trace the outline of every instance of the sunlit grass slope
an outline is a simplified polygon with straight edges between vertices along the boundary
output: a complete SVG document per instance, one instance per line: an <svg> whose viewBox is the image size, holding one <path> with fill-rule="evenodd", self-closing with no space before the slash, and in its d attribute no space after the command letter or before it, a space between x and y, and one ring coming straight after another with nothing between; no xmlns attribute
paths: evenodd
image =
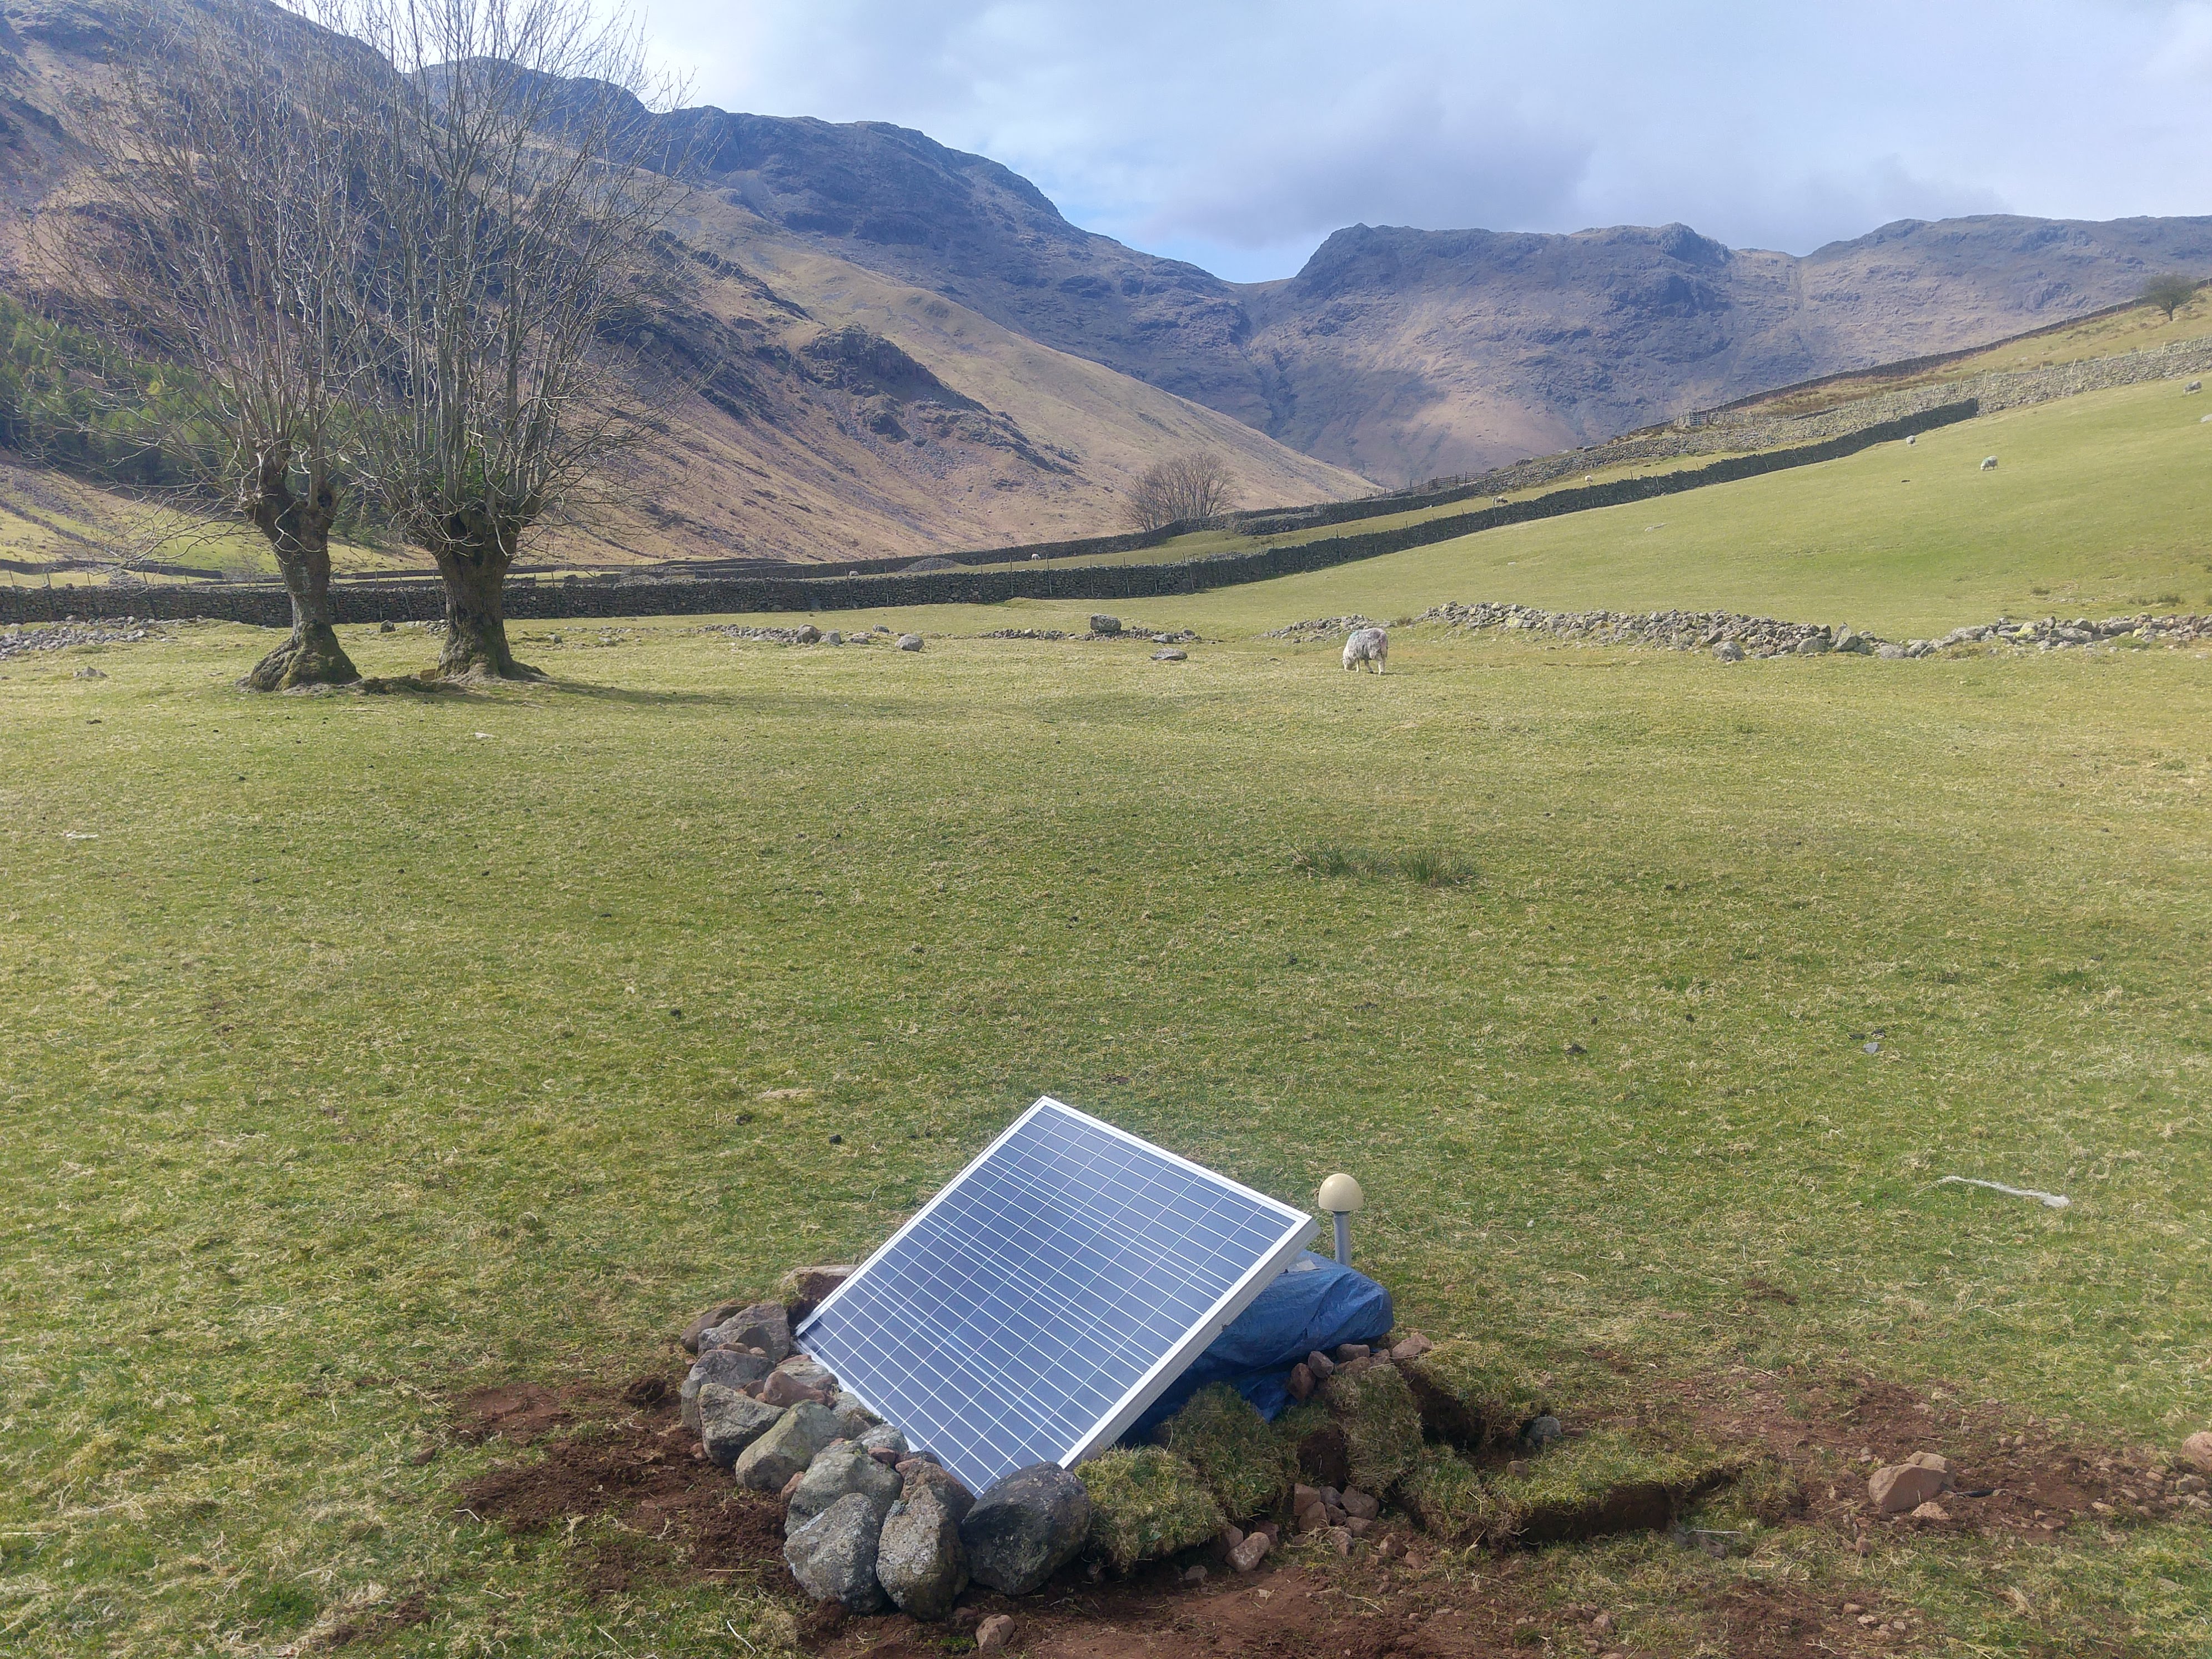
<svg viewBox="0 0 2212 1659"><path fill-rule="evenodd" d="M1644 502L1497 530L1309 575L1212 592L1190 600L1143 601L1144 611L1224 629L1254 629L1301 617L1362 612L1382 618L1404 615L1447 599L1513 601L1561 609L1719 609L1851 625L1893 637L1937 635L1960 623L1994 617L2212 610L2212 398L2184 396L2179 384L2156 383L2090 394L1976 420L1838 460Z"/></svg>
<svg viewBox="0 0 2212 1659"><path fill-rule="evenodd" d="M569 1570L591 1528L516 1537L455 1512L453 1486L498 1452L444 1443L445 1398L474 1384L657 1370L681 1315L805 1261L865 1252L1018 1109L1046 1090L1293 1200L1340 1166L1367 1187L1357 1247L1410 1323L1555 1352L1632 1353L1652 1398L1738 1368L1894 1376L2075 1421L2084 1443L2172 1442L2212 1415L2212 1012L2203 969L2212 951L2212 677L2192 654L1757 663L1407 636L1382 680L1255 641L1155 665L1150 647L937 639L925 653L738 645L669 621L525 643L562 684L500 696L247 699L228 689L268 636L210 627L167 644L0 663L0 1648L35 1656L277 1652L355 1608L420 1595L428 1621L391 1633L380 1654L727 1654L775 1633L744 1594L652 1579L593 1601ZM2021 1547L1935 1538L1858 1559L1810 1534L1741 1565L1624 1545L1620 1607L1687 1571L1757 1571L1918 1608L1964 1652L2182 1652L2212 1629L2201 1526L2144 1526ZM1249 611L1398 605L1490 588L1449 574ZM369 672L420 667L428 640L346 630ZM2069 1194L2063 1212L1935 1182L1952 1172ZM1456 885L1301 873L1297 852L1307 868L1471 872ZM2033 1589L2032 1622L1989 1588L1997 1570ZM1622 599L1572 588L1563 563L1528 598ZM1778 574L1746 601L1799 608Z"/></svg>

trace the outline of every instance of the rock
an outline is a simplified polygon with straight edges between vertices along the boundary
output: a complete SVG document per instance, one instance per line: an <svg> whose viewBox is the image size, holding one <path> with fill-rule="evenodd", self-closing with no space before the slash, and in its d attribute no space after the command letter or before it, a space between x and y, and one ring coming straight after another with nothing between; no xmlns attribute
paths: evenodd
<svg viewBox="0 0 2212 1659"><path fill-rule="evenodd" d="M739 1309L714 1327L717 1346L760 1348L773 1363L780 1363L793 1352L789 1317L783 1303L762 1301Z"/></svg>
<svg viewBox="0 0 2212 1659"><path fill-rule="evenodd" d="M856 1493L869 1499L879 1522L902 1494L904 1486L897 1474L874 1461L866 1449L852 1440L837 1440L823 1448L806 1468L791 1497L785 1521L787 1537L848 1495Z"/></svg>
<svg viewBox="0 0 2212 1659"><path fill-rule="evenodd" d="M701 1432L697 1396L702 1387L710 1382L738 1390L758 1382L769 1373L770 1365L765 1356L741 1348L719 1347L708 1349L690 1368L679 1389L679 1414L684 1426L695 1434Z"/></svg>
<svg viewBox="0 0 2212 1659"><path fill-rule="evenodd" d="M1826 634L1822 632L1810 635L1801 640L1795 648L1795 653L1808 656L1829 653L1832 648L1832 642Z"/></svg>
<svg viewBox="0 0 2212 1659"><path fill-rule="evenodd" d="M767 1403L780 1407L787 1407L807 1401L827 1406L823 1391L803 1384L791 1372L777 1370L768 1376L757 1390L758 1397Z"/></svg>
<svg viewBox="0 0 2212 1659"><path fill-rule="evenodd" d="M1316 1386L1315 1380L1310 1369L1303 1361L1293 1367L1286 1383L1286 1389L1292 1400L1303 1403L1310 1397Z"/></svg>
<svg viewBox="0 0 2212 1659"><path fill-rule="evenodd" d="M924 641L921 635L915 634L901 635L897 641L897 649L902 652L919 653L924 648Z"/></svg>
<svg viewBox="0 0 2212 1659"><path fill-rule="evenodd" d="M1713 653L1716 659L1723 662L1730 663L1742 662L1745 659L1745 653L1741 647L1734 640L1723 641L1715 647Z"/></svg>
<svg viewBox="0 0 2212 1659"><path fill-rule="evenodd" d="M1090 631L1095 635L1118 635L1122 630L1122 625L1119 618L1109 615L1094 614L1089 619Z"/></svg>
<svg viewBox="0 0 2212 1659"><path fill-rule="evenodd" d="M885 1597L876 1577L882 1516L866 1497L857 1492L847 1494L787 1539L784 1554L794 1577L807 1593L818 1601L835 1601L852 1613L872 1613L880 1608Z"/></svg>
<svg viewBox="0 0 2212 1659"><path fill-rule="evenodd" d="M732 1470L738 1484L756 1492L780 1492L793 1474L804 1472L821 1449L840 1437L833 1415L817 1403L807 1401L789 1409L738 1457Z"/></svg>
<svg viewBox="0 0 2212 1659"><path fill-rule="evenodd" d="M1871 649L1871 645L1865 636L1846 627L1838 630L1835 636L1832 648L1838 653L1863 653Z"/></svg>
<svg viewBox="0 0 2212 1659"><path fill-rule="evenodd" d="M1379 1516L1380 1502L1373 1496L1356 1488L1346 1488L1341 1495L1341 1506L1347 1515L1356 1518L1372 1521Z"/></svg>
<svg viewBox="0 0 2212 1659"><path fill-rule="evenodd" d="M775 1425L785 1414L781 1408L767 1406L732 1387L710 1381L703 1384L689 1407L706 1456L720 1467L732 1468L744 1452Z"/></svg>
<svg viewBox="0 0 2212 1659"><path fill-rule="evenodd" d="M787 1272L777 1286L785 1303L789 1321L795 1326L805 1320L856 1270L856 1263L812 1264Z"/></svg>
<svg viewBox="0 0 2212 1659"><path fill-rule="evenodd" d="M1002 1649L1011 1644L1015 1629L1015 1621L1012 1615L1001 1613L983 1619L977 1626L975 1638L975 1646L979 1651Z"/></svg>
<svg viewBox="0 0 2212 1659"><path fill-rule="evenodd" d="M1342 1365L1370 1357L1371 1350L1369 1345L1362 1343L1344 1343L1336 1349L1334 1357L1338 1364Z"/></svg>
<svg viewBox="0 0 2212 1659"><path fill-rule="evenodd" d="M2181 1447L2181 1457L2192 1467L2204 1474L2212 1474L2212 1430L2194 1432L2185 1439Z"/></svg>
<svg viewBox="0 0 2212 1659"><path fill-rule="evenodd" d="M964 1521L975 1504L975 1497L954 1475L933 1461L912 1459L896 1468L908 1494L927 1486L957 1522Z"/></svg>
<svg viewBox="0 0 2212 1659"><path fill-rule="evenodd" d="M886 1450L892 1453L894 1468L908 1456L910 1449L905 1437L898 1429L888 1424L878 1422L856 1437L861 1444L872 1451Z"/></svg>
<svg viewBox="0 0 2212 1659"><path fill-rule="evenodd" d="M968 1550L971 1575L976 1582L1007 1595L1027 1595L1039 1588L1081 1547L1091 1522L1091 1500L1081 1480L1057 1465L1040 1464L1001 1479L979 1497L961 1525L962 1541Z"/></svg>
<svg viewBox="0 0 2212 1659"><path fill-rule="evenodd" d="M75 678L81 680L98 680L108 678L103 672L94 667L88 665L76 670Z"/></svg>
<svg viewBox="0 0 2212 1659"><path fill-rule="evenodd" d="M969 1578L968 1559L960 1537L958 1518L947 1510L935 1489L926 1483L909 1487L890 1507L879 1533L876 1569L878 1582L900 1609L916 1620L933 1621L946 1619Z"/></svg>
<svg viewBox="0 0 2212 1659"><path fill-rule="evenodd" d="M834 647L841 646L845 642L841 631L833 629L823 635L823 642Z"/></svg>
<svg viewBox="0 0 2212 1659"><path fill-rule="evenodd" d="M809 644L819 642L823 637L820 631L811 623L799 628L793 636L794 643Z"/></svg>
<svg viewBox="0 0 2212 1659"><path fill-rule="evenodd" d="M1564 1427L1558 1418L1547 1414L1533 1419L1522 1431L1521 1442L1531 1449L1540 1451L1553 1443L1564 1438Z"/></svg>
<svg viewBox="0 0 2212 1659"><path fill-rule="evenodd" d="M828 1403L848 1438L859 1440L872 1430L882 1425L882 1421L855 1396L840 1389ZM905 1449L902 1440L897 1449L902 1453Z"/></svg>
<svg viewBox="0 0 2212 1659"><path fill-rule="evenodd" d="M1931 1500L1919 1504L1911 1510L1910 1518L1924 1522L1948 1522L1951 1516L1939 1504Z"/></svg>
<svg viewBox="0 0 2212 1659"><path fill-rule="evenodd" d="M378 630L380 634L388 634L396 632L396 627L390 620L386 619L380 622Z"/></svg>
<svg viewBox="0 0 2212 1659"><path fill-rule="evenodd" d="M1265 1532L1256 1532L1247 1536L1229 1552L1227 1560L1233 1570L1241 1574L1248 1574L1255 1571L1273 1547L1273 1541Z"/></svg>
<svg viewBox="0 0 2212 1659"><path fill-rule="evenodd" d="M1336 1370L1336 1362L1327 1355L1316 1351L1309 1353L1304 1363L1316 1384L1325 1381Z"/></svg>
<svg viewBox="0 0 2212 1659"><path fill-rule="evenodd" d="M741 1302L724 1302L707 1310L694 1317L684 1328L680 1338L681 1344L687 1352L696 1354L699 1352L702 1335L746 1310L748 1304Z"/></svg>
<svg viewBox="0 0 2212 1659"><path fill-rule="evenodd" d="M1196 1588L1203 1585L1207 1576L1206 1568L1202 1565L1194 1564L1181 1573L1181 1582L1188 1587Z"/></svg>
<svg viewBox="0 0 2212 1659"><path fill-rule="evenodd" d="M1157 662L1172 662L1187 660L1188 653L1180 648L1168 647L1152 653L1152 659Z"/></svg>
<svg viewBox="0 0 2212 1659"><path fill-rule="evenodd" d="M1947 1491L1954 1484L1948 1460L1940 1455L1919 1451L1909 1456L1905 1461L1908 1465L1931 1470L1944 1477L1944 1485Z"/></svg>
<svg viewBox="0 0 2212 1659"><path fill-rule="evenodd" d="M1340 1556L1348 1556L1351 1553L1355 1536L1346 1527L1332 1527L1328 1529L1327 1537L1329 1544Z"/></svg>
<svg viewBox="0 0 2212 1659"><path fill-rule="evenodd" d="M1878 658L1886 660L1896 660L1906 659L1909 653L1909 647L1893 643L1884 643L1877 648L1875 653Z"/></svg>
<svg viewBox="0 0 2212 1659"><path fill-rule="evenodd" d="M1879 1468L1868 1480L1869 1498L1880 1515L1904 1514L1939 1496L1948 1481L1944 1473L1916 1464L1909 1463Z"/></svg>
<svg viewBox="0 0 2212 1659"><path fill-rule="evenodd" d="M833 1374L810 1355L802 1352L793 1354L777 1365L776 1370L791 1376L800 1385L825 1395L823 1404L837 1391L837 1382Z"/></svg>
<svg viewBox="0 0 2212 1659"><path fill-rule="evenodd" d="M1389 1358L1395 1362L1402 1362L1418 1358L1432 1350L1435 1345L1425 1335L1416 1331L1389 1348Z"/></svg>

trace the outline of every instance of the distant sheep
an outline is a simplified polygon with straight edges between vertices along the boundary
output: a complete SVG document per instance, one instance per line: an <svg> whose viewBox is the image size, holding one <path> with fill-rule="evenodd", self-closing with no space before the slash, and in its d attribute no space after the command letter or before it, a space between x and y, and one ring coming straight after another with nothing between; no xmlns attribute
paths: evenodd
<svg viewBox="0 0 2212 1659"><path fill-rule="evenodd" d="M1993 455L1984 459L1980 464L1980 470L1984 471L1996 470L1998 464L1998 458Z"/></svg>
<svg viewBox="0 0 2212 1659"><path fill-rule="evenodd" d="M1504 507L1509 504L1508 498L1503 495L1499 495L1494 498L1495 505Z"/></svg>
<svg viewBox="0 0 2212 1659"><path fill-rule="evenodd" d="M1343 652L1342 660L1344 670L1356 672L1363 662L1373 664L1373 672L1379 674L1383 672L1388 653L1388 635L1382 628L1369 627L1355 630L1347 638Z"/></svg>
<svg viewBox="0 0 2212 1659"><path fill-rule="evenodd" d="M1917 445L1917 434L1910 434L1905 441L1906 447L1912 447Z"/></svg>
<svg viewBox="0 0 2212 1659"><path fill-rule="evenodd" d="M2185 395L2193 394L2201 392L2203 382L2200 380L2189 382L2185 387Z"/></svg>

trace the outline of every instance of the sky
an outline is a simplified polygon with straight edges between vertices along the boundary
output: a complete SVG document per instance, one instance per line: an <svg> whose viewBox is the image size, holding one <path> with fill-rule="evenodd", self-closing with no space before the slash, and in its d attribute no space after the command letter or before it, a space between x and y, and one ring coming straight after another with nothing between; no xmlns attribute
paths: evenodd
<svg viewBox="0 0 2212 1659"><path fill-rule="evenodd" d="M1565 232L1600 225L1683 222L1731 245L1803 252L1896 219L2000 211L2074 219L2212 213L2212 0L1472 0L1324 4L1302 0L648 0L647 33L661 59L689 76L690 101L761 113L894 122L1000 161L1036 183L1075 224L1244 282L1291 275L1332 229L1355 223Z"/></svg>

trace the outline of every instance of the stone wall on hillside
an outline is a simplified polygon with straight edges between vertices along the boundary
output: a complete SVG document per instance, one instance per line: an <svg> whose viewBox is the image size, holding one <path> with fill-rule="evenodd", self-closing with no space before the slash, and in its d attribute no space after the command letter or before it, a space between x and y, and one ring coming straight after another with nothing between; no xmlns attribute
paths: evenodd
<svg viewBox="0 0 2212 1659"><path fill-rule="evenodd" d="M1275 545L1178 563L1060 567L1049 563L842 577L665 576L635 580L513 579L505 591L505 613L516 620L895 608L942 604L995 604L1015 599L1129 599L1183 594L1315 571L1508 525L1641 501L1839 458L1878 443L1972 417L1971 402L1926 410L1834 439L1787 450L1725 457L1701 467L1561 490L1536 499L1437 517L1391 529ZM289 599L274 584L207 588L0 588L0 623L46 623L74 617L141 616L156 619L210 618L276 628L290 625ZM439 619L443 614L442 591L435 582L347 583L332 588L334 618L342 623Z"/></svg>

